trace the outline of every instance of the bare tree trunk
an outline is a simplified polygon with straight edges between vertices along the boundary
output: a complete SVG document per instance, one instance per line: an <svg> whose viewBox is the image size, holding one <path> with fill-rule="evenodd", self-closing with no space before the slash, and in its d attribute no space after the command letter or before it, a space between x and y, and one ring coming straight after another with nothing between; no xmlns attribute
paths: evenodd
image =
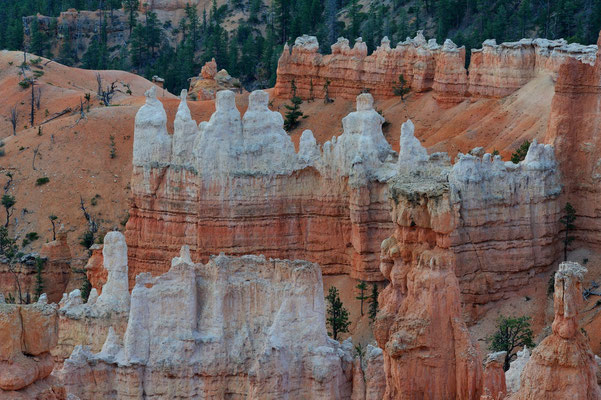
<svg viewBox="0 0 601 400"><path fill-rule="evenodd" d="M34 124L34 115L35 95L34 88L35 84L35 80L33 78L31 81L31 114L30 119L31 125L33 128Z"/></svg>

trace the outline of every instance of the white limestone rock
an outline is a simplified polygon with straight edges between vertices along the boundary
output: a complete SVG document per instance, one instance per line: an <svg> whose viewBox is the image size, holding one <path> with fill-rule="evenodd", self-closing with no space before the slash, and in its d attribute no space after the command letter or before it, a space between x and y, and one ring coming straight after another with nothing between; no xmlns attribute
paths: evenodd
<svg viewBox="0 0 601 400"><path fill-rule="evenodd" d="M101 294L95 303L94 307L101 309L119 312L129 311L128 267L127 262L127 247L124 235L117 231L107 232L104 239L103 254L103 264L108 273L107 281L104 286Z"/></svg>
<svg viewBox="0 0 601 400"><path fill-rule="evenodd" d="M268 93L262 90L255 90L250 94L248 108L243 118L244 161L247 169L250 173L269 174L281 174L290 173L296 166L296 155L293 142L283 128L284 121L282 115L278 112L271 111L268 107L269 99Z"/></svg>
<svg viewBox="0 0 601 400"><path fill-rule="evenodd" d="M197 171L202 174L208 179L218 178L228 174L235 164L243 149L243 137L241 116L235 104L235 94L227 89L217 92L215 101L216 111L212 115L209 121L201 129L201 133L194 142L194 154Z"/></svg>
<svg viewBox="0 0 601 400"><path fill-rule="evenodd" d="M301 164L308 165L316 165L319 161L321 157L321 152L320 147L315 138L311 130L306 130L302 132L299 143L299 150L298 157Z"/></svg>
<svg viewBox="0 0 601 400"><path fill-rule="evenodd" d="M420 141L415 137L414 133L415 127L410 119L401 125L401 131L399 147L400 146L398 161L398 166L399 170L414 171L420 168L429 160L429 156L427 150L422 146Z"/></svg>
<svg viewBox="0 0 601 400"><path fill-rule="evenodd" d="M348 176L354 161L359 157L368 173L380 167L387 158L393 152L389 144L386 140L381 130L384 118L373 109L373 97L368 93L364 93L357 96L357 111L351 113L342 120L344 133L335 140L331 140L332 156L331 162L333 169L343 176ZM328 158L324 147L324 160Z"/></svg>
<svg viewBox="0 0 601 400"><path fill-rule="evenodd" d="M48 299L46 293L42 293L38 299L37 302L37 304L42 304L40 305L48 304ZM4 302L4 298L2 296L0 299L0 303Z"/></svg>
<svg viewBox="0 0 601 400"><path fill-rule="evenodd" d="M305 51L314 52L318 51L319 47L318 41L316 37L305 34L296 38L294 46L295 48L299 48Z"/></svg>
<svg viewBox="0 0 601 400"><path fill-rule="evenodd" d="M510 363L510 368L505 373L506 382L508 393L514 393L518 391L520 387L521 383L521 374L523 370L530 358L530 352L527 347L524 347L523 350L517 352L517 358Z"/></svg>
<svg viewBox="0 0 601 400"><path fill-rule="evenodd" d="M146 102L137 113L135 119L133 154L133 165L138 166L159 166L169 164L171 156L171 138L167 131L166 125L167 121L166 113L161 103L156 96L156 86L153 85L145 94L146 98Z"/></svg>
<svg viewBox="0 0 601 400"><path fill-rule="evenodd" d="M172 157L172 164L181 165L187 167L191 167L192 165L194 140L195 141L199 131L199 130L195 122L192 118L187 103L187 89L182 89L180 96L180 101L174 122L173 146Z"/></svg>

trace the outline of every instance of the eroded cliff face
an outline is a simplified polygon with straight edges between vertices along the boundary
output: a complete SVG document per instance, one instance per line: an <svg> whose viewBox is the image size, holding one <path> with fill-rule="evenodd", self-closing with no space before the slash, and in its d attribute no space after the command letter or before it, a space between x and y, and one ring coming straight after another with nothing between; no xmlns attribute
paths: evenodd
<svg viewBox="0 0 601 400"><path fill-rule="evenodd" d="M55 304L48 305L46 296L42 295L37 303L28 305L5 304L3 298L0 302L0 399L13 400L37 399L58 400L66 398L65 389L54 379L50 377L54 364L50 351L57 344L58 334L58 318Z"/></svg>
<svg viewBox="0 0 601 400"><path fill-rule="evenodd" d="M115 231L106 234L102 251L102 268L105 272L107 277L99 296L96 288L92 289L87 301L84 305L79 288L68 294L64 294L60 303L58 341L56 347L52 350L52 354L59 365L70 356L74 348L79 345L84 345L96 352L100 351L111 329L122 336L125 331L129 314L130 293L128 287L128 279L127 248L124 235Z"/></svg>
<svg viewBox="0 0 601 400"><path fill-rule="evenodd" d="M398 85L399 75L403 75L412 91L421 92L433 89L435 97L440 104L448 106L464 101L466 95L474 97L502 97L507 96L526 84L540 73L548 74L555 80L561 65L571 60L578 60L590 64L594 63L597 47L569 44L564 40L528 39L496 45L495 40L486 40L481 49L473 49L468 74L465 68L465 47L459 48L448 38L441 47L434 39L427 41L420 30L414 39L408 38L391 49L389 39L383 38L381 45L369 56L365 45L359 37L352 49L347 39L341 38L333 45L331 55L322 55L318 53L319 46L315 37L303 36L298 38L291 50L286 45L278 63L277 78L275 92L278 97L290 97L293 79L297 88L297 95L304 99L324 98L326 81L330 82L328 92L330 97L352 98L366 89L377 98L388 98L394 96L394 87Z"/></svg>
<svg viewBox="0 0 601 400"><path fill-rule="evenodd" d="M373 108L373 97L366 93L357 97L357 110L343 119L343 134L319 147L310 131L303 132L297 154L290 139L283 130L281 114L268 110L266 92L257 91L250 94L248 111L242 117L235 106L233 92L218 92L215 113L197 128L187 107L184 93L175 120L173 137L167 133L165 115L160 102L151 93L136 118L132 183L132 205L125 235L130 246L129 277L131 287L135 275L142 272L165 273L167 258L175 255L180 245L189 245L194 259L204 261L212 254L223 252L231 254L260 254L309 260L321 264L325 274L348 274L355 279L383 280L379 265L380 242L393 231L388 198L396 190L390 181L408 167L437 169L448 180L450 204L457 209L456 221L447 233L450 249L457 260L454 267L469 315L475 319L483 310L481 306L502 299L523 288L535 274L548 271L558 253L558 233L560 179L552 147L534 143L525 161L519 164L501 161L499 157L460 155L453 166L445 153L428 154L414 135L411 121L402 127L399 155L392 151L381 131L383 119Z"/></svg>
<svg viewBox="0 0 601 400"><path fill-rule="evenodd" d="M449 184L438 165L432 165L418 173L419 163L423 166L429 161L413 161L421 154L415 152L400 156L399 161L403 161L399 175L392 185L392 218L395 225L394 235L382 242L381 271L390 283L379 296L380 310L373 328L378 344L384 351L384 361L387 385L384 399L409 398L434 399L450 398L479 399L482 369L462 316L459 283L455 274L456 257L451 248L451 235L459 221L458 205L452 205ZM419 149L417 141L415 150Z"/></svg>
<svg viewBox="0 0 601 400"><path fill-rule="evenodd" d="M556 400L569 398L580 399L601 399L601 390L598 385L596 377L597 365L589 344L588 338L583 335L578 322L578 314L583 305L582 288L582 281L587 270L576 262L562 262L555 276L554 308L555 316L552 326L552 334L544 339L534 350L521 375L521 384L519 390L509 398L513 400L524 400L545 399Z"/></svg>
<svg viewBox="0 0 601 400"><path fill-rule="evenodd" d="M205 265L192 263L188 247L184 247L167 273L154 278L148 273L138 275L131 296L131 310L124 338L111 330L100 353L92 354L88 347L78 346L64 365L60 375L70 393L87 399L104 398L190 398L213 399L235 397L255 399L306 398L317 399L342 399L351 397L352 383L352 343L342 344L327 338L323 287L319 265L303 261L287 261L254 256L232 257L221 255L213 258Z"/></svg>
<svg viewBox="0 0 601 400"><path fill-rule="evenodd" d="M150 92L147 104L140 109L136 118L132 183L132 205L126 231L130 252L129 267L130 283L139 272L165 273L169 257L174 256L182 245L189 245L195 260L208 260L209 255L224 252L231 254L259 254L318 262L326 274L347 274L364 280L382 280L378 267L379 243L391 232L386 180L392 174L395 156L380 130L384 119L373 109L373 100L369 94L359 96L356 110L343 120L345 133L319 147L310 131L303 132L298 154L284 129L281 114L268 110L268 94L258 90L250 95L248 109L242 118L236 107L232 91L217 92L216 111L209 121L201 122L199 128L191 118L184 96L176 117L173 138L166 133L166 118L161 104Z"/></svg>
<svg viewBox="0 0 601 400"><path fill-rule="evenodd" d="M57 233L56 240L43 244L39 254L31 253L24 256L14 266L16 276L11 272L6 258L0 260L0 293L6 297L10 294L18 301L18 291L19 286L24 301L28 295L35 301L35 296L37 284L37 274L36 257L40 257L44 263L41 275L43 283L43 288L50 302L58 302L67 286L70 278L71 268L71 252L68 244L66 232L62 226Z"/></svg>
<svg viewBox="0 0 601 400"><path fill-rule="evenodd" d="M560 67L548 128L545 140L554 144L560 167L563 172L566 200L574 206L577 216L575 223L576 228L572 233L577 243L598 249L601 248L601 170L601 136L599 132L601 128L601 60L598 55L594 65L570 59Z"/></svg>

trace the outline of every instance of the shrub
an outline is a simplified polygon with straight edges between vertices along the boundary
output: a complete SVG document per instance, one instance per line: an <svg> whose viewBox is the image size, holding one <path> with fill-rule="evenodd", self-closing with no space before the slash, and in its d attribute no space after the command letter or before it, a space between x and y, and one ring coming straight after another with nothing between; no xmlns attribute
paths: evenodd
<svg viewBox="0 0 601 400"><path fill-rule="evenodd" d="M45 184L49 182L49 178L47 177L41 177L36 180L36 186L40 186Z"/></svg>
<svg viewBox="0 0 601 400"><path fill-rule="evenodd" d="M513 154L512 152L511 161L515 164L517 164L525 159L526 156L531 143L527 140L522 143L522 144Z"/></svg>
<svg viewBox="0 0 601 400"><path fill-rule="evenodd" d="M29 88L30 84L30 81L27 79L20 81L19 84L22 88L26 89Z"/></svg>
<svg viewBox="0 0 601 400"><path fill-rule="evenodd" d="M80 242L81 245L87 249L89 249L94 243L94 233L88 230L82 235Z"/></svg>
<svg viewBox="0 0 601 400"><path fill-rule="evenodd" d="M35 240L39 239L39 236L37 232L30 232L26 234L26 239L30 241L31 242L35 241Z"/></svg>

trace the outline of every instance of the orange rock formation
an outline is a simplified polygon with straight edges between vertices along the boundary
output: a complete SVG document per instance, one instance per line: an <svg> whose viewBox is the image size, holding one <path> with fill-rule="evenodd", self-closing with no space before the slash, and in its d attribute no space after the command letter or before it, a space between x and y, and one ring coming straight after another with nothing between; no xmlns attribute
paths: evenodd
<svg viewBox="0 0 601 400"><path fill-rule="evenodd" d="M518 392L510 396L509 400L531 400L546 399L550 400L571 399L584 399L588 400L601 399L601 389L597 383L596 374L597 366L587 338L581 332L578 321L578 315L583 302L582 291L582 281L587 269L574 262L565 262L559 265L559 271L555 274L554 303L555 318L552 327L552 334L544 339L533 351L530 359L521 375L521 386Z"/></svg>
<svg viewBox="0 0 601 400"><path fill-rule="evenodd" d="M65 390L50 377L54 364L52 357L49 352L57 343L58 333L58 321L56 309L56 305L47 305L45 296L40 302L30 305L17 305L0 303L0 400L38 399L57 400L66 398Z"/></svg>

